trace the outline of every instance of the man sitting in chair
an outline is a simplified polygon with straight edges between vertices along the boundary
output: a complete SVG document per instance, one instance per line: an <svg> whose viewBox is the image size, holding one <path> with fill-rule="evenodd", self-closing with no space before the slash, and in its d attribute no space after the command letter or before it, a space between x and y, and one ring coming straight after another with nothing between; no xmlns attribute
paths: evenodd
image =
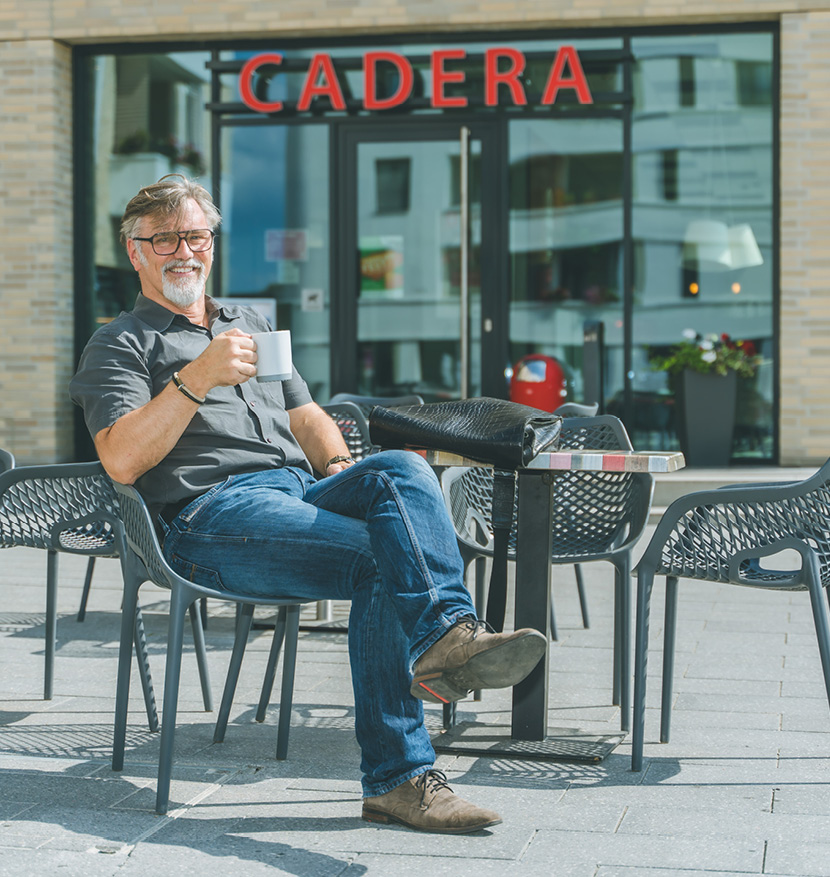
<svg viewBox="0 0 830 877"><path fill-rule="evenodd" d="M125 208L120 235L142 287L134 308L97 331L86 347L70 389L73 400L82 407L101 462L114 481L137 486L158 523L164 554L173 569L187 579L233 592L314 600L351 600L349 647L355 701L356 733L362 754L363 819L429 831L459 833L475 831L501 822L499 815L455 796L434 764L435 754L425 727L422 702L447 703L465 697L472 689L509 687L524 679L547 648L544 636L531 629L493 635L475 618L453 529L434 473L418 454L391 450L354 463L334 422L313 400L296 368L288 381L255 382L257 355L252 334L271 328L253 309L220 305L205 295L219 213L206 189L175 174L140 190Z"/></svg>

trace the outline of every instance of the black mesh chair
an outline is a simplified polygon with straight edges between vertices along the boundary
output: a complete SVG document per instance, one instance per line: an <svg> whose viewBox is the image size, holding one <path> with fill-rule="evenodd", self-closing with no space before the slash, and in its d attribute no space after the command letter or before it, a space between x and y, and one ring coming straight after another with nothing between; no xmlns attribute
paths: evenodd
<svg viewBox="0 0 830 877"><path fill-rule="evenodd" d="M615 621L613 687L612 702L621 706L621 728L627 731L630 721L630 688L629 684L631 552L647 523L653 489L653 477L645 473L586 471L557 472L554 493L552 565L573 564L604 560L615 567ZM492 470L482 467L466 468L446 469L442 474L442 486L465 564L478 555L493 555L493 536L491 513L493 482ZM631 450L631 445L622 423L615 417L602 415L588 418L567 418L563 422L560 446L564 449ZM510 536L508 557L515 560L517 521L514 501L514 518ZM484 607L476 604L480 615Z"/></svg>
<svg viewBox="0 0 830 877"><path fill-rule="evenodd" d="M598 409L598 403L585 404L575 403L565 403L555 409L554 413L564 418L573 417L591 417L596 416ZM590 623L581 564L575 564L574 569L581 614L584 628L589 629ZM551 635L554 640L558 639L555 617L553 594L551 594Z"/></svg>
<svg viewBox="0 0 830 877"><path fill-rule="evenodd" d="M340 430L352 458L357 461L362 459L372 451L373 447L369 435L368 421L363 410L354 402L332 402L321 406L334 421Z"/></svg>
<svg viewBox="0 0 830 877"><path fill-rule="evenodd" d="M677 606L678 578L684 578L765 589L809 591L826 691L830 704L830 623L822 592L830 583L830 460L817 473L802 482L735 486L690 494L673 502L663 515L637 567L634 721L632 740L632 770L642 770L645 712L646 674L650 605L655 574L666 576L666 589L660 742L669 741ZM771 567L777 555L787 551L800 554L800 568L779 570Z"/></svg>
<svg viewBox="0 0 830 877"><path fill-rule="evenodd" d="M57 623L58 553L66 553L95 557L117 557L120 526L117 500L110 480L99 463L63 464L14 468L14 457L7 451L0 451L0 502L0 548L23 546L47 550L44 699L52 699ZM158 730L158 723L146 656L143 624L140 611L133 611L129 620L131 632L135 621L135 644L150 729ZM133 640L127 645L126 656L128 669Z"/></svg>
<svg viewBox="0 0 830 877"><path fill-rule="evenodd" d="M147 580L171 591L156 807L159 815L168 811L183 641L183 628L186 611L194 615L196 601L205 596L238 604L235 639L214 737L216 743L223 739L256 604L279 607L285 642L282 691L278 729L277 758L284 759L287 754L299 621L300 600L247 597L195 584L176 574L164 559L145 502L134 488L116 483L114 487L118 495L125 545L121 558L125 586L124 619L137 604L139 588ZM127 704L130 680L129 662L124 660L125 648L132 636L130 627L122 622L121 644L116 701L116 723L113 760L113 770L123 769L126 730ZM271 653L279 653L281 640L279 620Z"/></svg>

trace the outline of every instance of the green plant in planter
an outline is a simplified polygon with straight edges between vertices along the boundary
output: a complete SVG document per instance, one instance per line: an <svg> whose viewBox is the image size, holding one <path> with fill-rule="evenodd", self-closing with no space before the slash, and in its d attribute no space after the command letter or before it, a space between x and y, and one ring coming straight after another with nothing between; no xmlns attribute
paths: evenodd
<svg viewBox="0 0 830 877"><path fill-rule="evenodd" d="M762 361L752 341L734 340L727 334L702 336L694 330L688 329L683 332L683 341L673 346L669 355L653 357L650 362L652 369L676 375L688 370L703 374L714 374L725 375L732 370L742 377L753 377Z"/></svg>

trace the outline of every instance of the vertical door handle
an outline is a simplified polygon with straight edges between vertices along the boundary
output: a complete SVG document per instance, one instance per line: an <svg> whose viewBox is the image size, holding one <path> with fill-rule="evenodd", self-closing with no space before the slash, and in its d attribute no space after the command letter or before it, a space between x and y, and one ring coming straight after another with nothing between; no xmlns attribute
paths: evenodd
<svg viewBox="0 0 830 877"><path fill-rule="evenodd" d="M469 272L470 238L469 169L470 149L470 128L462 125L460 132L460 357L461 363L460 394L462 399L468 398L469 394L470 335L469 314Z"/></svg>

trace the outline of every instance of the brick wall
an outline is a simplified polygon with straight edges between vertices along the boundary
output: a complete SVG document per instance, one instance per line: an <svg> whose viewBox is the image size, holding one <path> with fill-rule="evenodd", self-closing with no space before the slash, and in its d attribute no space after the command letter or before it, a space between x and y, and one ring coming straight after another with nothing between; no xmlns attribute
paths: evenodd
<svg viewBox="0 0 830 877"><path fill-rule="evenodd" d="M781 202L781 443L783 464L820 464L830 456L830 263L830 51L830 12L783 16L781 34L781 149L780 172Z"/></svg>
<svg viewBox="0 0 830 877"><path fill-rule="evenodd" d="M0 9L0 38L17 39L55 38L71 42L110 41L137 39L220 37L261 37L276 30L285 36L342 33L366 35L388 32L464 30L510 26L527 27L542 24L547 27L625 24L737 21L777 18L782 9L791 12L830 8L830 0L712 0L691 5L683 0L303 0L302 4L291 0L167 0L148 3L134 0L29 0L25 3L5 4Z"/></svg>
<svg viewBox="0 0 830 877"><path fill-rule="evenodd" d="M65 390L73 367L71 100L70 48L62 44L47 39L0 42L0 197L0 312L4 321L0 354L0 444L14 452L21 462L68 460L72 454L71 406Z"/></svg>

